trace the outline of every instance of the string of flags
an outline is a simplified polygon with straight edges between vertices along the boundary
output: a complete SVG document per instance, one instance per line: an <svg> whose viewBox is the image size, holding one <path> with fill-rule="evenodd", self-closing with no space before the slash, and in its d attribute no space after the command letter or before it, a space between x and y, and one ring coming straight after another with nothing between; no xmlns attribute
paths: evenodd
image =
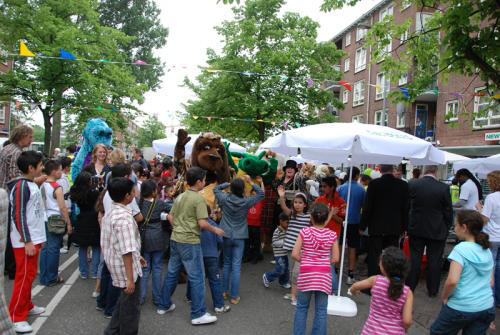
<svg viewBox="0 0 500 335"><path fill-rule="evenodd" d="M337 81L325 80L314 78L308 78L292 76L288 76L279 74L268 74L245 71L226 70L210 68L202 68L209 73L233 73L249 77L253 76L269 78L278 78L283 81L290 80L305 80L307 89L313 89L317 81L322 85L326 81L332 85L327 88L339 87L343 87L351 93L353 90L352 84L344 81ZM26 57L36 57L50 59L56 59L72 61L80 61L101 63L120 64L143 66L158 66L158 64L149 64L146 62L141 60L137 60L133 62L122 62L112 61L105 59L90 59L78 58L70 52L62 48L60 49L59 56L48 56L41 54L36 54L31 51L23 41L20 41L19 56ZM436 86L432 91L436 96L444 94L449 94L463 100L465 94L457 92L441 92ZM401 87L399 89L406 99L410 97L410 90L416 90L416 89ZM367 84L365 85L375 87L377 93L381 93L383 89L381 85ZM486 92L477 92L467 95L478 96L487 96ZM168 72L179 67L183 69L187 69L187 66L180 66L176 67L175 65L167 69ZM500 94L491 96L492 99L500 99Z"/></svg>
<svg viewBox="0 0 500 335"><path fill-rule="evenodd" d="M258 123L263 123L270 124L274 127L279 123L275 121L266 121L262 119L248 119L232 117L209 116L202 116L192 115L194 116L190 116L195 120L201 119L205 119L209 122L213 120L219 120L224 121L224 120L244 122L253 123L257 122ZM282 126L284 130L288 130L289 129L291 125L289 121L285 121L280 125ZM292 124L297 128L301 127L303 125L299 122L296 122Z"/></svg>

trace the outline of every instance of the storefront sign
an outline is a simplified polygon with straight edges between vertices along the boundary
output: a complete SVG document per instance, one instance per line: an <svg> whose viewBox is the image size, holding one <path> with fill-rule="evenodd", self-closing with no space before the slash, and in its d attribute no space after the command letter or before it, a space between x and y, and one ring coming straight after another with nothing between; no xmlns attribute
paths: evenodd
<svg viewBox="0 0 500 335"><path fill-rule="evenodd" d="M485 136L485 141L499 141L500 139L500 132L496 132L494 133L486 133Z"/></svg>

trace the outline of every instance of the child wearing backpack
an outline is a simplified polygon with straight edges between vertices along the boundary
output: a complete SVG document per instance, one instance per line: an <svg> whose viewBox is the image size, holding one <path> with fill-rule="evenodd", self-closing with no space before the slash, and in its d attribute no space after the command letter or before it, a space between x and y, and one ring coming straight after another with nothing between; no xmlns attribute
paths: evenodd
<svg viewBox="0 0 500 335"><path fill-rule="evenodd" d="M361 333L363 335L376 335L399 334L404 335L411 325L412 321L412 317L413 295L408 286L404 285L405 279L408 272L408 263L406 257L400 249L395 247L388 247L382 252L379 265L382 275L372 276L362 281L354 283L349 290L349 294L355 294L364 289L371 289L371 296L370 313Z"/></svg>

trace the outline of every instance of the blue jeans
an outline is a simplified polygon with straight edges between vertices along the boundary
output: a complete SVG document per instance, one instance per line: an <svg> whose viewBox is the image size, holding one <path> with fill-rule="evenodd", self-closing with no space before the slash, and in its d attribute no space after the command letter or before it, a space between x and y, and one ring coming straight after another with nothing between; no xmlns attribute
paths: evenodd
<svg viewBox="0 0 500 335"><path fill-rule="evenodd" d="M286 256L281 256L275 257L277 256L274 257L275 261L275 267L273 271L265 273L265 275L268 281L271 282L279 278L279 283L282 285L289 283L289 266L288 257Z"/></svg>
<svg viewBox="0 0 500 335"><path fill-rule="evenodd" d="M112 278L107 266L104 261L102 270L101 279L101 284L100 293L97 299L97 307L104 309L104 315L108 316L112 315L118 300L121 294L122 290L121 288L115 287L112 284Z"/></svg>
<svg viewBox="0 0 500 335"><path fill-rule="evenodd" d="M166 310L172 305L171 297L175 290L178 283L178 278L183 265L188 275L188 281L190 285L190 290L192 299L191 308L191 318L195 319L203 316L206 312L205 297L204 268L203 264L201 244L193 244L181 243L171 240L170 243L170 256L167 274L164 281L162 291L161 300L158 306L159 309Z"/></svg>
<svg viewBox="0 0 500 335"><path fill-rule="evenodd" d="M294 322L293 335L305 335L306 331L307 315L312 295L315 295L315 312L312 331L312 335L327 335L327 316L328 296L326 293L319 291L308 291L306 292L298 292L297 300L297 304Z"/></svg>
<svg viewBox="0 0 500 335"><path fill-rule="evenodd" d="M219 257L203 257L204 264L211 292L214 308L220 308L224 306L224 300L222 288L222 279L220 274L219 265ZM190 285L188 281L186 292L186 298L190 301L192 300L191 297Z"/></svg>
<svg viewBox="0 0 500 335"><path fill-rule="evenodd" d="M335 270L335 264L333 264L331 265L332 277L332 295L337 295L338 293L338 289L339 279L337 274Z"/></svg>
<svg viewBox="0 0 500 335"><path fill-rule="evenodd" d="M495 302L497 307L500 307L500 242L490 242L490 249L492 253L494 264L494 294Z"/></svg>
<svg viewBox="0 0 500 335"><path fill-rule="evenodd" d="M479 312L464 312L453 309L444 304L438 316L438 317L432 325L430 331L430 335L453 335L458 334L461 329L463 335L481 335L486 334L490 324L495 318L495 306Z"/></svg>
<svg viewBox="0 0 500 335"><path fill-rule="evenodd" d="M87 278L89 275L89 265L87 261L87 253L88 247L84 246L79 246L79 271L82 276ZM98 276L98 269L100 261L100 257L101 251L99 246L92 246L91 274L93 278Z"/></svg>
<svg viewBox="0 0 500 335"><path fill-rule="evenodd" d="M230 295L233 300L239 297L240 278L241 266L244 249L245 239L231 239L224 237L223 240L223 259L224 257L223 266L223 286L224 292L229 292L229 289L231 289Z"/></svg>
<svg viewBox="0 0 500 335"><path fill-rule="evenodd" d="M144 304L146 296L149 277L150 272L152 272L153 301L153 304L158 305L161 299L161 286L162 282L161 278L162 274L162 260L164 255L164 251L163 250L159 251L149 252L144 252L144 259L146 260L147 264L146 268L143 268L143 275L141 281L141 285L140 304Z"/></svg>
<svg viewBox="0 0 500 335"><path fill-rule="evenodd" d="M60 249L62 245L63 238L64 234L55 234L49 233L47 227L47 223L45 223L46 231L46 236L47 240L40 254L40 283L43 285L50 285L56 283L58 278L58 271L60 255Z"/></svg>

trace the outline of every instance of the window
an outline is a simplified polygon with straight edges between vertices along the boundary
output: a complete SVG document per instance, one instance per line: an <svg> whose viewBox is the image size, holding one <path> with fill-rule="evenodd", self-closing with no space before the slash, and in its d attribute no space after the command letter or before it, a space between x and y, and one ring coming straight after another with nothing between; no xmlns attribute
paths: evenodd
<svg viewBox="0 0 500 335"><path fill-rule="evenodd" d="M345 37L345 46L349 46L351 43L351 32L348 32Z"/></svg>
<svg viewBox="0 0 500 335"><path fill-rule="evenodd" d="M348 103L349 95L349 91L345 89L343 92L343 102L344 104Z"/></svg>
<svg viewBox="0 0 500 335"><path fill-rule="evenodd" d="M390 5L386 7L379 12L379 21L383 21L386 16L389 16L393 15L393 7L394 6Z"/></svg>
<svg viewBox="0 0 500 335"><path fill-rule="evenodd" d="M402 11L410 7L411 5L411 0L402 0L401 3L401 11Z"/></svg>
<svg viewBox="0 0 500 335"><path fill-rule="evenodd" d="M376 95L375 100L379 100L385 98L390 89L390 85L389 78L385 77L384 73L379 73L377 74L376 85Z"/></svg>
<svg viewBox="0 0 500 335"><path fill-rule="evenodd" d="M362 80L355 83L354 82L353 95L353 107L358 106L364 104L365 86L365 82L366 81Z"/></svg>
<svg viewBox="0 0 500 335"><path fill-rule="evenodd" d="M366 28L358 27L356 31L356 42L360 41L362 39L366 36L367 33L367 29Z"/></svg>
<svg viewBox="0 0 500 335"><path fill-rule="evenodd" d="M352 117L352 122L355 123L364 123L364 116L362 115L356 115Z"/></svg>
<svg viewBox="0 0 500 335"><path fill-rule="evenodd" d="M415 19L416 25L416 32L423 32L426 25L426 24L432 16L433 15L429 13L425 13L419 12L417 13L416 14L416 21Z"/></svg>
<svg viewBox="0 0 500 335"><path fill-rule="evenodd" d="M396 127L397 128L405 128L406 124L406 114L402 113L404 114L397 114Z"/></svg>
<svg viewBox="0 0 500 335"><path fill-rule="evenodd" d="M405 30L405 32L401 34L400 39L400 43L403 44L408 40L409 34L409 29Z"/></svg>
<svg viewBox="0 0 500 335"><path fill-rule="evenodd" d="M459 101L457 100L452 100L454 101L450 101L446 102L446 106L445 121L457 121L458 119L459 105Z"/></svg>
<svg viewBox="0 0 500 335"><path fill-rule="evenodd" d="M408 74L406 74L408 73L404 74L399 78L398 85L401 86L407 84L408 80Z"/></svg>
<svg viewBox="0 0 500 335"><path fill-rule="evenodd" d="M0 102L0 123L5 123L6 113L7 103L5 102Z"/></svg>
<svg viewBox="0 0 500 335"><path fill-rule="evenodd" d="M478 128L500 128L500 104L495 101L490 101L491 99L486 95L488 95L484 87L475 89L476 95L474 98L474 108L475 118L473 122L473 127L477 129ZM478 94L485 94L482 96Z"/></svg>
<svg viewBox="0 0 500 335"><path fill-rule="evenodd" d="M366 49L364 48L360 48L356 50L355 67L355 73L356 73L366 68Z"/></svg>
<svg viewBox="0 0 500 335"><path fill-rule="evenodd" d="M387 110L381 110L375 112L375 117L374 124L377 125L384 126L388 126L388 115Z"/></svg>
<svg viewBox="0 0 500 335"><path fill-rule="evenodd" d="M350 59L348 58L344 60L344 72L348 72L350 67Z"/></svg>

